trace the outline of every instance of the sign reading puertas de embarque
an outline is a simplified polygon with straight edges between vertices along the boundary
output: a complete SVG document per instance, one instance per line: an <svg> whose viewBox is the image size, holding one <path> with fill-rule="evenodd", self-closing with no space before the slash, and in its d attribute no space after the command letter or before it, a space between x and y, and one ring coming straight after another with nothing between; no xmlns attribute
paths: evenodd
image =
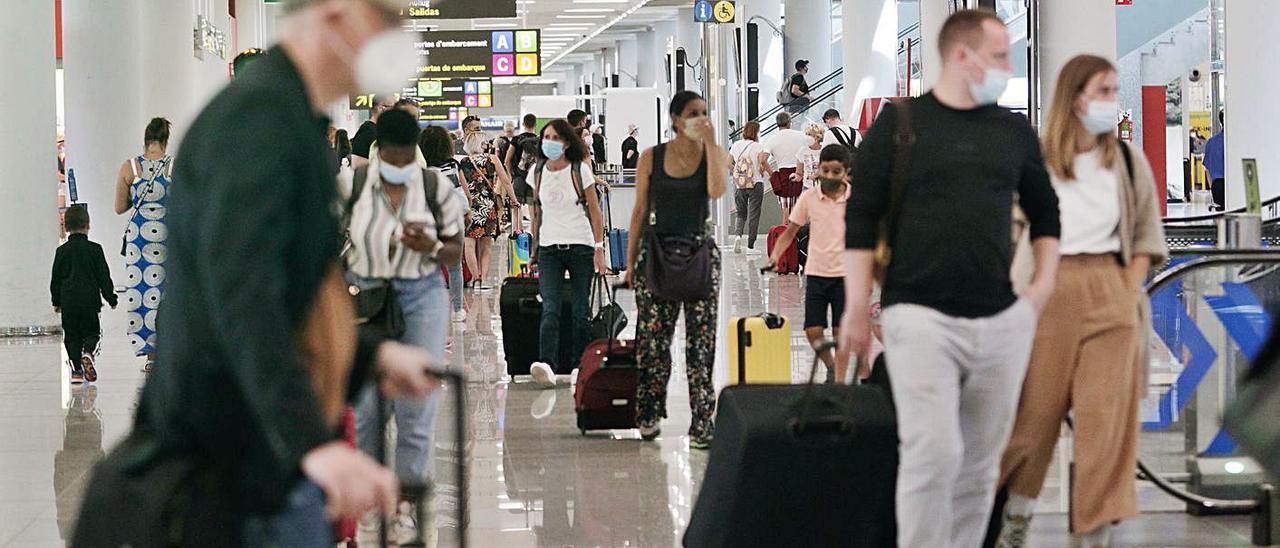
<svg viewBox="0 0 1280 548"><path fill-rule="evenodd" d="M428 31L420 33L416 46L420 61L418 78L470 78L516 76L537 76L541 75L540 50L540 31L535 29L521 30L473 31Z"/></svg>

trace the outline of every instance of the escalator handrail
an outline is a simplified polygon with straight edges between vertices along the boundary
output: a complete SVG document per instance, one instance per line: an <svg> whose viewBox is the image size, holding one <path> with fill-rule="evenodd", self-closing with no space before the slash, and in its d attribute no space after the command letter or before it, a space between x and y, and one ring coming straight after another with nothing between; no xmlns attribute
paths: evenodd
<svg viewBox="0 0 1280 548"><path fill-rule="evenodd" d="M1280 264L1280 250L1252 249L1199 249L1179 251L1175 254L1195 254L1201 257L1177 265L1160 272L1146 285L1146 292L1150 296L1190 272L1216 266L1235 264L1256 264L1261 263ZM1139 458L1137 465L1140 479L1146 479L1169 495L1184 502L1207 510L1254 511L1260 507L1260 502L1255 499L1220 499L1202 496L1179 488L1152 471Z"/></svg>
<svg viewBox="0 0 1280 548"><path fill-rule="evenodd" d="M798 115L806 113L817 105L821 105L828 99L843 90L843 82L841 84L818 96L818 98L814 99L802 109L792 114L794 120ZM759 135L762 139L766 135L778 129L776 122L769 126L760 130Z"/></svg>
<svg viewBox="0 0 1280 548"><path fill-rule="evenodd" d="M1165 217L1161 219L1164 224L1180 224L1204 221L1216 220L1224 217L1228 214L1234 214L1243 213L1247 210L1244 206L1232 210L1192 216L1180 217ZM1280 203L1280 195L1279 195L1262 202L1262 207L1267 207L1275 204Z"/></svg>
<svg viewBox="0 0 1280 548"><path fill-rule="evenodd" d="M818 81L810 85L811 90L822 87L837 77L842 77L843 73L843 66L838 67ZM787 106L783 104L778 104L758 116L754 121L765 120L775 115ZM739 127L733 131L730 135L731 140L735 140L740 138L743 131L743 127ZM839 84L841 89L843 89L843 81L841 80Z"/></svg>

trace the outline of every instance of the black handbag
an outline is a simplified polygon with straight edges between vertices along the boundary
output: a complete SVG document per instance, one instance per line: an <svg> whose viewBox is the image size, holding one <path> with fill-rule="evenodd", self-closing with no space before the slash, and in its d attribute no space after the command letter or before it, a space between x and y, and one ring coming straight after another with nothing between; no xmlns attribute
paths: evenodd
<svg viewBox="0 0 1280 548"><path fill-rule="evenodd" d="M603 276L597 276L593 282L592 297L592 310L596 310L588 326L591 340L609 340L616 339L625 328L628 322L627 318L621 306L617 303L613 293L607 289L607 279Z"/></svg>
<svg viewBox="0 0 1280 548"><path fill-rule="evenodd" d="M398 300L398 294L390 280L381 280L376 284L365 287L349 283L349 291L354 301L357 328L363 331L367 331L387 339L397 339L403 335L406 329L403 311Z"/></svg>

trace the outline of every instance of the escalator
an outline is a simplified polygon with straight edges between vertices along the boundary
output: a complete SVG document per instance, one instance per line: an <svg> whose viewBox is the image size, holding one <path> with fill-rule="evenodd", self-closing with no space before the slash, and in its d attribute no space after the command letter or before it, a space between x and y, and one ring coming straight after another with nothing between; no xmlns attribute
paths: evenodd
<svg viewBox="0 0 1280 548"><path fill-rule="evenodd" d="M1139 460L1137 474L1168 497L1140 496L1140 511L1153 512L1181 509L1193 515L1248 514L1253 516L1253 541L1257 546L1280 542L1280 520L1272 506L1275 495L1259 465L1238 450L1221 426L1222 411L1234 396L1236 385L1267 338L1274 317L1280 310L1280 249L1227 250L1209 249L1178 249L1146 287L1152 306L1152 330L1149 341L1150 361L1148 394L1140 406Z"/></svg>
<svg viewBox="0 0 1280 548"><path fill-rule="evenodd" d="M1238 208L1228 211L1182 216L1170 216L1162 219L1167 241L1171 249L1217 247L1219 223L1230 215L1243 214L1246 208ZM1268 219L1264 216L1262 227L1262 246L1267 247L1280 247L1280 216ZM1280 204L1280 195L1261 203L1264 212Z"/></svg>

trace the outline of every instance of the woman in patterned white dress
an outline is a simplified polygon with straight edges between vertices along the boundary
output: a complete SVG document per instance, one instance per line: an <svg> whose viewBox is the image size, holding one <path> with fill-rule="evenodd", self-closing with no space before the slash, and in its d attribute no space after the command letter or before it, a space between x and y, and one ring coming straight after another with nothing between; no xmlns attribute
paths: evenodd
<svg viewBox="0 0 1280 548"><path fill-rule="evenodd" d="M128 215L129 220L121 250L126 262L128 287L124 298L129 316L128 338L135 355L148 357L143 371L149 372L153 368L155 357L155 324L157 311L163 296L167 250L166 204L171 188L172 158L166 154L170 122L163 118L153 118L146 128L144 137L145 151L142 155L125 161L119 172L115 204L116 213Z"/></svg>

